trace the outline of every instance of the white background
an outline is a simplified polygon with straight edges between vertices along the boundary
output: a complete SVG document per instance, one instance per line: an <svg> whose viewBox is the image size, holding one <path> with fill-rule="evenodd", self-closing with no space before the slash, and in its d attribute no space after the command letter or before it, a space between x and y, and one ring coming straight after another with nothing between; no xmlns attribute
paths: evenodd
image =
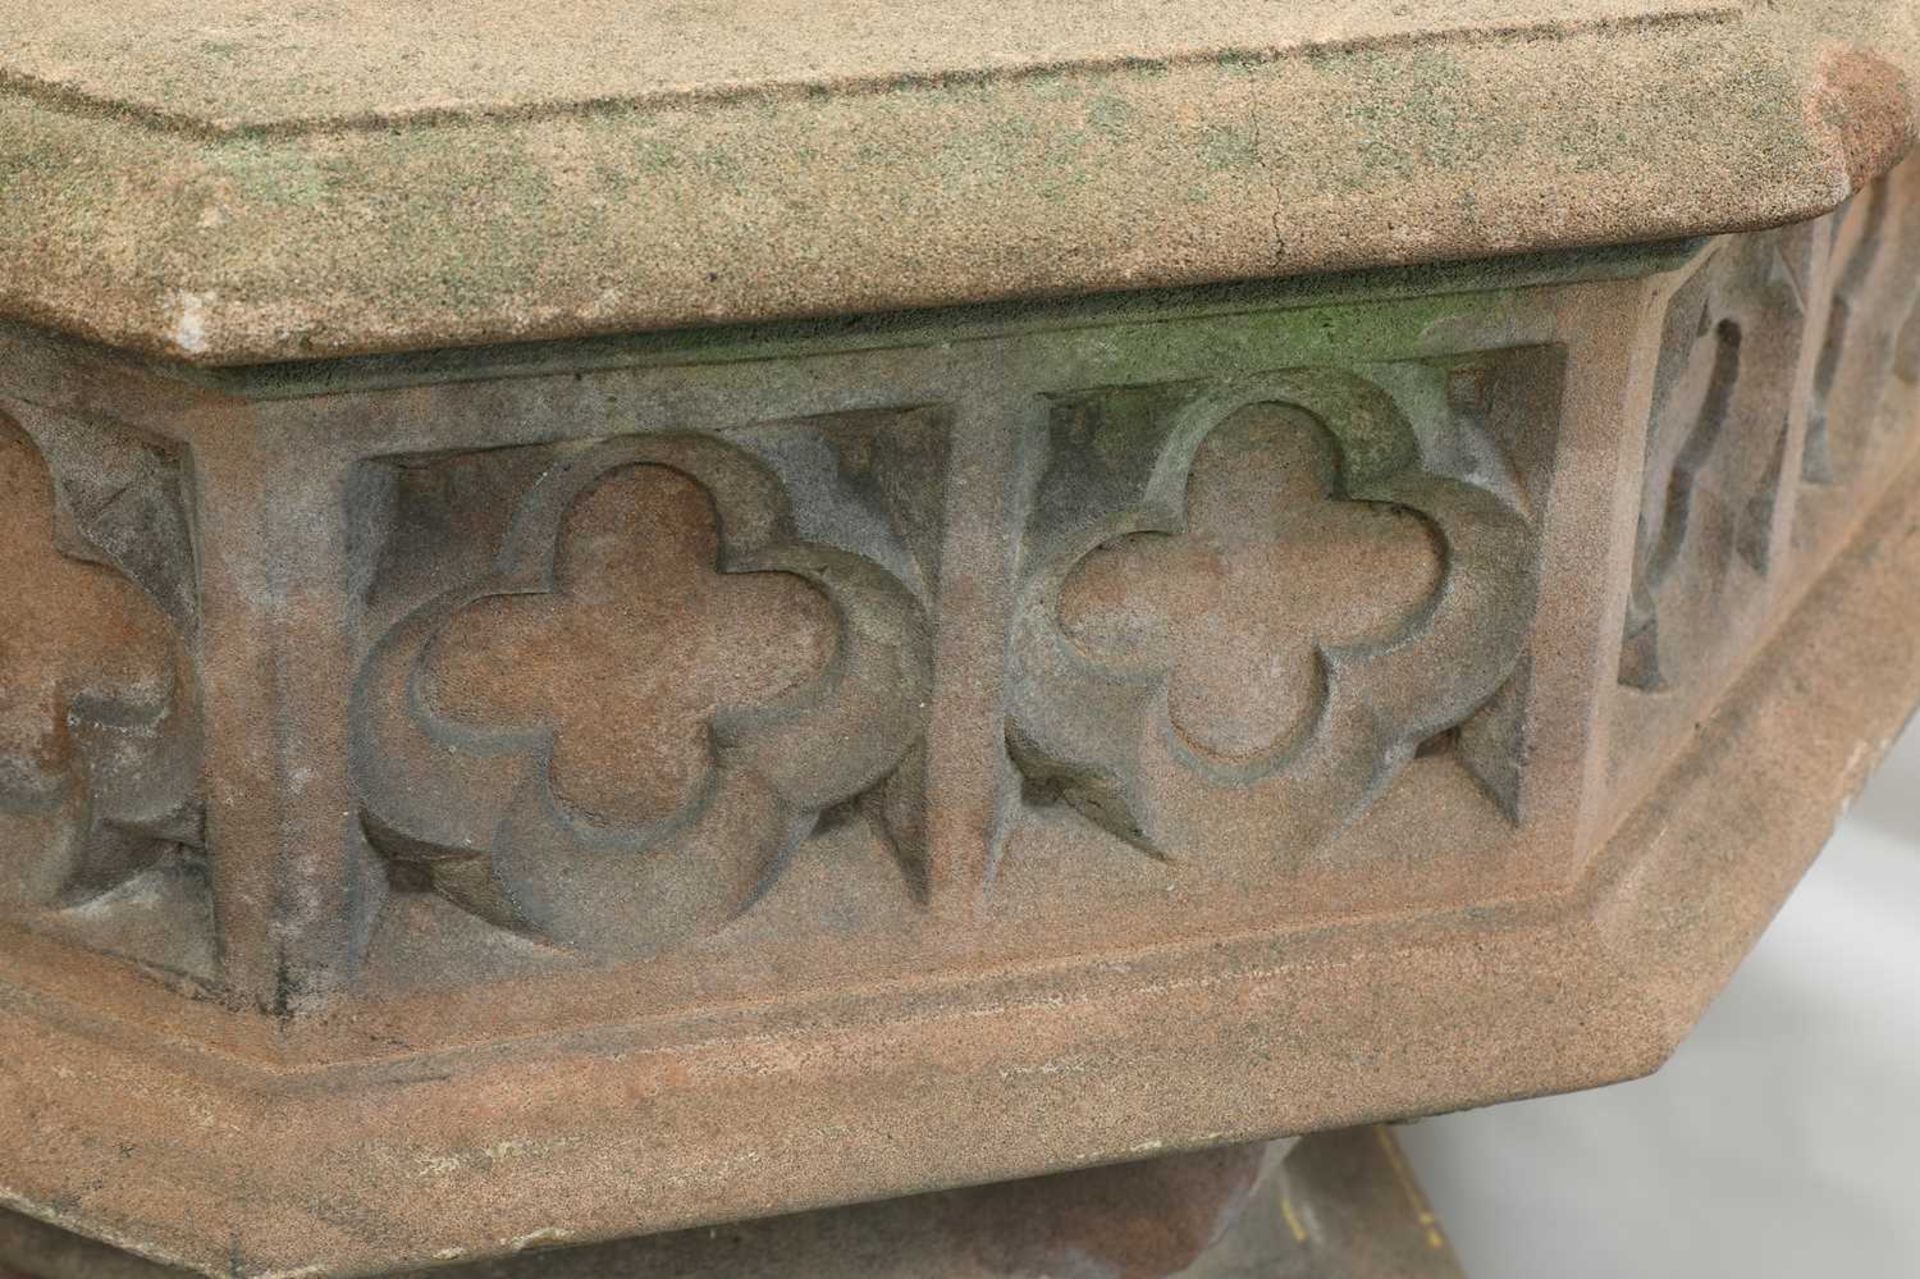
<svg viewBox="0 0 1920 1279"><path fill-rule="evenodd" d="M1670 1064L1649 1079L1573 1096L1518 1103L1404 1126L1399 1134L1471 1279L1920 1279L1920 728L1897 746L1732 982Z"/></svg>

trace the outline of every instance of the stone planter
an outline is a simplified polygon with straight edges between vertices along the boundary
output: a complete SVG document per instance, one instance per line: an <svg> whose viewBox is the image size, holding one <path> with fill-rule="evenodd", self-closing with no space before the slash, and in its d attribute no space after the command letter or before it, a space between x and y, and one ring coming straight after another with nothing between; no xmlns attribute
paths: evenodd
<svg viewBox="0 0 1920 1279"><path fill-rule="evenodd" d="M1517 2L1258 18L1238 9L895 14L860 4L771 6L746 29L713 14L472 5L471 30L233 2L221 21L157 0L128 22L96 4L0 8L0 536L11 584L0 629L0 1192L21 1213L172 1264L228 1275L364 1273L767 1216L1371 1122L1624 1079L1659 1065L1759 932L1920 693L1915 387L1920 384L1920 180L1909 166L1911 6L1587 2L1572 19ZM1127 1273L1187 1274L1195 1249Z"/></svg>

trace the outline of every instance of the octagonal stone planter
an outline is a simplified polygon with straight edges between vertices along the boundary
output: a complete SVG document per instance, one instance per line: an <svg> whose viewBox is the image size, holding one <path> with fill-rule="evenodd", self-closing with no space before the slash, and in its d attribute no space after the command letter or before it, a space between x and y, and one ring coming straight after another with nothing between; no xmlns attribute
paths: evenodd
<svg viewBox="0 0 1920 1279"><path fill-rule="evenodd" d="M10 573L0 652L0 1198L29 1216L206 1274L362 1273L791 1212L1395 1118L1618 1080L1656 1067L1740 959L1920 693L1915 387L1920 385L1920 181L1908 165L1915 13L1903 5L1427 4L1295 17L1195 6L900 14L857 3L726 12L471 9L417 29L361 8L147 5L133 22L86 3L50 16L22 0L0 18L0 546Z"/></svg>

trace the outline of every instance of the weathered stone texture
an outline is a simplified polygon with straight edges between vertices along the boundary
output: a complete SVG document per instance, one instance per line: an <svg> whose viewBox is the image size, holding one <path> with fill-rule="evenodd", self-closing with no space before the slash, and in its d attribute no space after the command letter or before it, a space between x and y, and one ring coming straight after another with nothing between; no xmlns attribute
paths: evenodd
<svg viewBox="0 0 1920 1279"><path fill-rule="evenodd" d="M65 934L204 981L215 980L199 770L200 710L190 646L198 623L192 548L175 450L104 420L0 404L0 552L13 578L0 629L0 843L8 869L0 878L0 909L45 922Z"/></svg>
<svg viewBox="0 0 1920 1279"><path fill-rule="evenodd" d="M656 6L613 0L470 0L431 21L380 0L225 0L216 15L192 0L0 1L0 313L195 363L222 365L1244 280L1744 230L1820 216L1890 166L1911 144L1920 37L1911 0L1387 0L1251 5L1228 0L1060 0L1025 7L969 0L905 7L887 0L782 0Z"/></svg>
<svg viewBox="0 0 1920 1279"><path fill-rule="evenodd" d="M428 887L470 913L515 933L611 953L643 954L718 929L750 907L827 809L871 795L881 806L877 828L915 881L926 877L918 830L887 818L884 797L900 791L913 810L921 804L926 704L933 684L929 608L938 548L921 538L922 563L902 538L921 511L939 511L944 429L927 414L816 420L759 436L767 458L788 461L816 502L797 519L788 485L748 449L704 435L625 438L583 451L546 447L376 466L360 488L359 518L393 520L395 543L383 548L368 589L370 644L353 703L355 774L369 845L386 857L404 887ZM837 522L921 588L916 592L877 560L800 533L801 517L831 539Z"/></svg>
<svg viewBox="0 0 1920 1279"><path fill-rule="evenodd" d="M1856 201L1819 223L1729 241L1694 267L1668 301L1655 382L1613 744L1617 774L1641 781L1653 776L1705 707L1723 692L1757 639L1898 469L1912 447L1920 357L1906 352L1920 337L1913 319L1920 294L1909 282L1920 269L1920 219L1913 197L1914 168L1908 164L1868 188Z"/></svg>
<svg viewBox="0 0 1920 1279"><path fill-rule="evenodd" d="M518 1256L392 1274L392 1279L823 1279L1278 1279L1460 1279L1462 1271L1395 1141L1384 1127L1318 1134L1299 1143L1241 1146L1065 1174L583 1247L532 1247ZM185 1274L18 1216L0 1213L0 1279L174 1279Z"/></svg>
<svg viewBox="0 0 1920 1279"><path fill-rule="evenodd" d="M1899 169L1824 221L1701 242L1047 307L211 373L137 363L31 330L0 331L0 549L20 571L0 625L0 1036L7 1203L176 1263L240 1274L370 1270L794 1211L1591 1085L1654 1067L1749 943L1920 687L1914 610L1915 175Z"/></svg>

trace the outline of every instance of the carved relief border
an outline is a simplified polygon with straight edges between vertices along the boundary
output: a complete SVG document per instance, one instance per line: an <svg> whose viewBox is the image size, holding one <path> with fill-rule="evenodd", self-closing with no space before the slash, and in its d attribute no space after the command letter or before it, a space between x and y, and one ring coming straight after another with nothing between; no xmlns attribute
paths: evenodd
<svg viewBox="0 0 1920 1279"><path fill-rule="evenodd" d="M661 1011L828 989L853 962L874 978L1083 957L1118 940L1184 943L1243 928L1333 924L1367 910L1430 910L1545 888L1578 862L1587 682L1610 638L1584 619L1606 575L1580 578L1572 607L1540 589L1605 513L1609 482L1582 479L1624 445L1604 402L1626 375L1605 319L1637 313L1644 281L1609 277L1587 284L1293 302L1063 329L985 330L962 341L698 360L681 353L507 378L478 360L454 378L268 397L192 444L224 512L215 601L228 603L226 708L249 732L223 749L274 770L236 825L255 874L227 895L260 933L249 950L275 1011L311 1011L338 994L396 1006L450 987L527 982L529 1017L595 1016L596 969L634 977L620 1007ZM295 725L261 761L260 711ZM258 500L267 536L253 540L231 509Z"/></svg>
<svg viewBox="0 0 1920 1279"><path fill-rule="evenodd" d="M361 644L350 722L353 792L377 894L364 965L378 989L527 976L588 960L646 964L669 987L763 991L768 973L813 971L851 937L887 972L957 951L1062 956L1116 932L1176 938L1250 918L1337 919L1358 901L1466 902L1498 883L1557 875L1576 808L1577 728L1540 719L1587 676L1577 648L1538 646L1532 631L1567 358L1542 307L1513 345L1514 321L1473 298L1371 304L1379 332L1360 345L1316 337L1305 311L1194 319L1101 334L1095 362L1133 360L1174 336L1298 325L1305 365L1272 365L1288 342L1249 343L1219 375L1116 384L1074 380L1082 337L993 336L968 347L846 357L903 380L855 386L863 399L891 392L929 406L757 416L722 407L736 384L753 401L761 372L692 374L705 410L639 411L633 432L607 434L600 411L513 428L536 442L364 458L347 488ZM962 706L1000 709L996 752L928 751L928 724L966 722ZM957 579L940 572L947 544L1021 547L1002 584L975 554ZM1409 354L1420 334L1435 314L1459 316L1434 355ZM985 658L993 664L937 669L960 635ZM937 795L972 800L997 788L997 809L938 807ZM948 442L965 431L971 463L951 462ZM667 370L616 376L673 388ZM996 484L1025 493L996 515ZM981 396L992 368L1022 371ZM1116 705L1127 723L1091 722Z"/></svg>
<svg viewBox="0 0 1920 1279"><path fill-rule="evenodd" d="M810 948L821 917L857 919L869 945L898 959L964 944L1039 954L1066 944L1057 912L1077 902L1081 926L1179 928L1155 867L1179 864L1181 891L1208 911L1310 914L1329 880L1365 887L1380 841L1448 817L1453 837L1396 851L1415 875L1397 894L1453 893L1521 857L1567 789L1529 783L1540 506L1550 484L1562 355L1539 344L1434 357L1305 367L1097 389L1009 388L987 430L1036 429L1021 450L1034 477L1006 621L982 610L981 564L951 584L939 574L943 540L1021 540L1019 528L975 528L984 511L944 497L945 440L968 403L742 422L680 420L637 434L366 460L351 488L365 641L351 714L354 792L385 900L371 934L369 972L515 973L573 956L649 962L687 951L715 974ZM994 779L931 772L924 728L960 690L928 667L942 632L977 634L989 626L1007 638L999 819L928 838L932 794L974 794ZM1156 644L1199 651L1205 625L1230 632L1203 663L1141 673ZM1219 570L1235 574L1211 619L1187 616L1191 593ZM1124 701L1131 726L1088 725L1076 756L1071 726ZM1260 682L1224 719L1222 678ZM875 845L895 867L888 887L869 870ZM971 889L954 857L987 867ZM1115 612L1106 597L1141 588Z"/></svg>

